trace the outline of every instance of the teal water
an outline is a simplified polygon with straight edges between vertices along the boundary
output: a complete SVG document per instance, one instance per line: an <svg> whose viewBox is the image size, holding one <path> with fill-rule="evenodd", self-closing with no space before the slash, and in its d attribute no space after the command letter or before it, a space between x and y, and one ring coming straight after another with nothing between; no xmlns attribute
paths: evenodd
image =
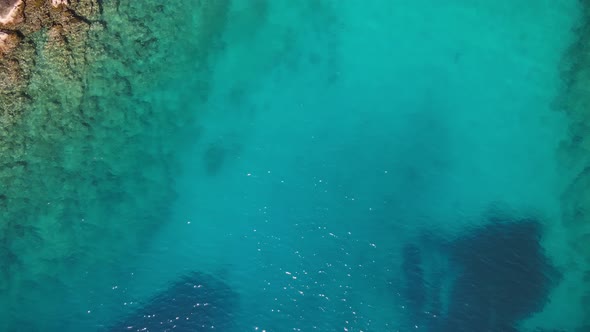
<svg viewBox="0 0 590 332"><path fill-rule="evenodd" d="M228 305L213 313L199 330L264 331L575 331L588 323L582 298L590 292L583 282L584 260L575 255L561 221L562 193L571 175L560 167L559 146L568 134L568 118L551 106L560 93L563 55L572 42L580 8L576 1L297 1L233 1L198 4L188 1L159 5L146 0L134 5L103 1L105 28L93 37L109 49L89 72L81 109L89 115L92 134L45 141L49 145L65 142L58 169L71 171L46 191L66 190L59 212L32 208L26 217L48 227L30 250L26 238L11 247L16 257L25 252L35 258L8 271L6 313L2 315L7 331L112 331L145 314L183 318L186 313L166 300L165 292L186 292L169 286L194 271L214 278L206 301ZM38 95L38 105L27 125L35 128L46 116L48 101ZM509 226L495 230L494 225L529 225L530 220L539 225L511 235ZM460 291L462 283L473 283L494 291ZM68 226L65 220L86 220L92 226ZM519 293L525 283L535 284L539 275L539 287ZM91 179L81 173L105 172ZM42 286L47 274L52 276L50 286ZM75 259L61 252L80 251ZM41 162L53 153L44 152L36 161ZM231 289L231 300L223 301L227 289ZM466 303L477 309L456 309ZM471 260L492 262L482 267ZM53 202L27 201L34 206ZM512 288L514 297L501 297ZM160 324L149 331L167 330ZM473 313L475 321L461 320Z"/></svg>

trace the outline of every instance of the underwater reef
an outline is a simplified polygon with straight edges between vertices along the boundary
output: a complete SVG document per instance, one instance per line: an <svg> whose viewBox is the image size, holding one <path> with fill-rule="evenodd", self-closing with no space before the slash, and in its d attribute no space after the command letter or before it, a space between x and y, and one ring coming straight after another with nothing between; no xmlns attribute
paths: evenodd
<svg viewBox="0 0 590 332"><path fill-rule="evenodd" d="M420 245L409 245L404 249L402 266L405 282L402 294L411 317L408 318L412 325L426 326L428 331L443 332L479 331L486 332L499 332L518 331L519 323L542 309L547 301L550 292L560 279L560 274L550 263L540 243L542 227L539 222L531 219L519 220L502 220L495 218L482 226L471 230L450 241L444 241L441 252L446 256L453 272L450 290L445 299L435 280L428 280L423 259L434 254L426 249L420 249ZM443 309L441 303L445 304Z"/></svg>
<svg viewBox="0 0 590 332"><path fill-rule="evenodd" d="M197 272L193 272L172 283L170 287L150 299L143 307L108 330L112 332L127 331L198 331L207 330L230 331L234 326L234 319L238 298L237 294L224 282L215 277Z"/></svg>
<svg viewBox="0 0 590 332"><path fill-rule="evenodd" d="M561 90L554 103L555 109L566 114L568 122L568 132L559 149L558 154L561 165L561 173L567 178L561 198L562 224L567 236L571 249L568 260L568 266L572 273L579 276L577 281L579 290L570 295L570 301L574 302L583 310L590 307L590 248L588 244L590 240L590 92L589 88L590 84L590 1L580 0L579 4L581 9L579 22L574 31L574 39L562 58L561 78L562 82ZM583 319L582 323L584 332L590 330L590 314L582 312Z"/></svg>
<svg viewBox="0 0 590 332"><path fill-rule="evenodd" d="M0 206L0 261L0 319L3 330L66 330L59 318L64 312L75 311L75 297L83 295L76 291L101 282L101 276L123 264L130 253L137 252L169 218L169 210L176 196L174 178L178 165L174 152L188 144L185 138L196 130L196 111L207 97L210 54L220 48L220 37L225 26L228 1L203 2L183 1L168 3L145 1L140 3L115 1L39 1L23 0L18 10L19 19L0 26L3 40L0 58ZM185 34L187 42L180 46L170 35ZM189 68L191 76L178 82L180 75ZM37 321L30 321L31 316L40 317Z"/></svg>

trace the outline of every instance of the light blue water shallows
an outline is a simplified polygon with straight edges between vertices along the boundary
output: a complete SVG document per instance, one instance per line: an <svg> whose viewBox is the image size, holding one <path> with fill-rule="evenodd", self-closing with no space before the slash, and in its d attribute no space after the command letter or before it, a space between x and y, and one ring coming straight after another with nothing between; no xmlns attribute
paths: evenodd
<svg viewBox="0 0 590 332"><path fill-rule="evenodd" d="M565 118L549 108L560 84L558 63L571 38L569 29L575 22L576 1L296 1L278 0L261 3L235 0L223 36L224 47L212 61L212 89L205 104L198 107L200 130L187 150L177 151L184 167L176 176L178 196L173 214L146 250L129 259L128 275L113 277L113 287L103 291L118 302L106 307L90 298L80 310L90 314L86 323L107 326L107 317L116 319L160 291L183 274L196 270L223 279L240 297L234 316L237 331L394 331L427 330L424 321L409 319L403 294L402 251L411 242L425 252L437 252L435 239L453 239L470 227L488 223L487 215L497 213L539 218L549 230L559 223L559 188L555 152L565 130ZM567 307L557 288L554 301L522 326L570 330L583 315L579 308ZM446 270L442 283L456 273L446 260L423 254L423 271ZM548 248L550 258L559 263L561 248L557 237ZM170 89L159 93L173 96L192 75L188 72ZM441 292L451 292L443 284Z"/></svg>

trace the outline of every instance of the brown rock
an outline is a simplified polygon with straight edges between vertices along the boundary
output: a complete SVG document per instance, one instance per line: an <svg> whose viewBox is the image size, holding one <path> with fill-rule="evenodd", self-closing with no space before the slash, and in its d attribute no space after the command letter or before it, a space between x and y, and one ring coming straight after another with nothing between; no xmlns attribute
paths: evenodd
<svg viewBox="0 0 590 332"><path fill-rule="evenodd" d="M11 32L4 32L0 31L0 55L4 56L5 55L9 54L11 52L17 47L21 40L21 37L18 36L18 34Z"/></svg>
<svg viewBox="0 0 590 332"><path fill-rule="evenodd" d="M0 0L0 28L12 28L23 22L23 12L24 4L23 0Z"/></svg>

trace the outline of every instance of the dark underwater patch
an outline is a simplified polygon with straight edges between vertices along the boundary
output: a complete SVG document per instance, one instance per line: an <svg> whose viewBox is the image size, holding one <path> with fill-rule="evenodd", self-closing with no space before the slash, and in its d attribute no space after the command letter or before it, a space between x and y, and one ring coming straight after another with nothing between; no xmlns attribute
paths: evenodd
<svg viewBox="0 0 590 332"><path fill-rule="evenodd" d="M419 247L409 244L403 249L402 262L402 268L405 281L405 286L403 290L403 295L406 300L405 304L408 309L409 314L412 316L412 320L419 320L425 309L425 304L427 297L427 289L425 284L421 253Z"/></svg>
<svg viewBox="0 0 590 332"><path fill-rule="evenodd" d="M449 296L447 309L442 317L431 321L424 320L431 315L422 315L422 319L416 320L424 310L424 304L440 302L439 293L429 289L423 273L424 266L420 257L429 253L422 252L415 246L407 246L403 254L403 266L406 282L405 295L409 304L414 306L411 311L413 322L419 322L424 326L430 326L427 330L437 332L517 332L519 322L542 309L546 302L549 292L559 279L559 274L546 257L540 241L542 231L541 226L537 221L531 219L521 220L495 220L482 227L474 229L447 244L446 254L453 270L457 271Z"/></svg>
<svg viewBox="0 0 590 332"><path fill-rule="evenodd" d="M195 272L183 277L171 285L168 289L152 298L146 305L114 327L110 329L111 332L130 331L160 332L165 331L192 332L199 331L230 331L235 323L233 319L237 303L237 294L226 284L217 278L201 273Z"/></svg>
<svg viewBox="0 0 590 332"><path fill-rule="evenodd" d="M204 153L203 158L205 169L208 175L216 175L221 169L227 156L228 152L227 148L223 147L220 143L213 143L208 147Z"/></svg>
<svg viewBox="0 0 590 332"><path fill-rule="evenodd" d="M541 225L533 220L524 220L505 222L494 220L485 226L477 229L451 243L452 260L462 270L452 290L446 331L516 331L517 323L542 309L558 274L546 257L540 244L541 232Z"/></svg>
<svg viewBox="0 0 590 332"><path fill-rule="evenodd" d="M214 176L223 170L225 164L237 158L241 150L241 146L239 142L240 138L233 134L230 134L222 139L208 144L202 155L202 158L204 169L207 175Z"/></svg>

